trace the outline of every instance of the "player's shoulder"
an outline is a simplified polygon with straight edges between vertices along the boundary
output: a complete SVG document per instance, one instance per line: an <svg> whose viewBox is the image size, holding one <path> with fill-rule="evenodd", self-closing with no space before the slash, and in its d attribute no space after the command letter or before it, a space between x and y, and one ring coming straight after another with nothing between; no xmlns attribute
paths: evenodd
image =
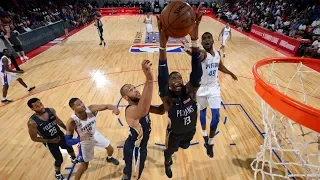
<svg viewBox="0 0 320 180"><path fill-rule="evenodd" d="M28 121L27 123L28 127L36 127L37 125L37 124L33 118L31 117L33 116L31 116Z"/></svg>

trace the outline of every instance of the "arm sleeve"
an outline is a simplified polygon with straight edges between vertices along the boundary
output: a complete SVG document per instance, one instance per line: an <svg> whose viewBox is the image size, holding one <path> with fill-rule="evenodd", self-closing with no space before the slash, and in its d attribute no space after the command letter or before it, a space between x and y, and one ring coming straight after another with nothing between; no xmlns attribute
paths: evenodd
<svg viewBox="0 0 320 180"><path fill-rule="evenodd" d="M75 139L72 138L72 135L65 135L66 144L70 146L74 145L80 142L80 137L79 137Z"/></svg>
<svg viewBox="0 0 320 180"><path fill-rule="evenodd" d="M159 60L158 73L158 81L159 91L159 95L160 97L164 97L168 95L169 83L169 75L167 63L167 60L163 61L162 59L160 62Z"/></svg>
<svg viewBox="0 0 320 180"><path fill-rule="evenodd" d="M192 58L191 62L192 66L192 70L190 76L190 82L192 86L193 87L197 88L200 87L200 83L201 79L203 73L201 64L200 51L198 52L192 52Z"/></svg>

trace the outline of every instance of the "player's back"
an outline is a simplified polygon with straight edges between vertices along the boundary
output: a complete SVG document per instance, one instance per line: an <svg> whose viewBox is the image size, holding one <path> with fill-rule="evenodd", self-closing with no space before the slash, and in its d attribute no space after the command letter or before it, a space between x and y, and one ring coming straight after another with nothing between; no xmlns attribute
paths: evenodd
<svg viewBox="0 0 320 180"><path fill-rule="evenodd" d="M214 56L207 52L207 56L205 60L203 61L202 62L202 66L203 74L201 78L201 83L200 81L201 86L212 86L210 87L218 86L218 70L220 62L220 56L218 52L219 51L213 50L214 52Z"/></svg>
<svg viewBox="0 0 320 180"><path fill-rule="evenodd" d="M132 142L136 147L146 147L148 142L151 130L151 121L148 113L147 115L141 118L140 117L139 123L139 127L143 129L142 130L141 132L140 129L136 129L132 127L129 127L130 134L128 138L128 140ZM130 105L126 107L126 110L129 106L130 107Z"/></svg>
<svg viewBox="0 0 320 180"><path fill-rule="evenodd" d="M31 119L35 121L37 125L37 129L40 135L41 136L46 139L52 139L63 135L63 133L59 127L56 121L56 117L51 111L49 108L45 108L45 110L48 114L48 120L44 120L39 118L39 117L34 114L31 117Z"/></svg>
<svg viewBox="0 0 320 180"><path fill-rule="evenodd" d="M88 107L86 107L86 111L85 111L87 115L87 119L85 120L83 120L78 117L74 114L70 117L73 119L76 124L76 130L80 137L84 135L89 133L93 135L96 131L96 116L92 113Z"/></svg>

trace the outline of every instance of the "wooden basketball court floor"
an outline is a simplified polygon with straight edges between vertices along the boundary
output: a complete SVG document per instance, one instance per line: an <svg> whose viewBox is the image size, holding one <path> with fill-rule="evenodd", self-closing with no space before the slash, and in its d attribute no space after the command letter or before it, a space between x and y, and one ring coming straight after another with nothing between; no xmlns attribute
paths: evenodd
<svg viewBox="0 0 320 180"><path fill-rule="evenodd" d="M25 179L49 180L54 178L54 160L48 150L40 143L31 142L27 129L27 120L32 114L26 103L30 97L37 97L43 102L45 106L55 108L57 114L65 123L73 112L68 105L69 99L73 97L81 98L86 105L104 103L116 105L120 99L119 88L126 83L137 85L144 83L145 79L141 70L140 64L144 58L153 61L154 77L157 81L158 53L138 54L133 54L128 51L134 40L137 32L142 32L144 41L145 31L143 20L144 16L114 16L103 18L104 28L104 36L107 41L107 47L99 47L99 40L96 28L92 24L55 46L40 54L21 66L26 72L21 76L28 84L37 86L33 94L28 94L19 84L15 83L10 87L8 97L17 101L0 107L0 180L8 179L12 180ZM197 126L197 132L192 142L197 143L186 150L181 149L174 155L173 174L173 180L222 180L253 179L253 174L250 165L263 142L263 125L261 120L260 99L254 90L254 83L251 69L255 62L261 59L271 57L283 57L280 53L257 42L233 29L231 40L227 43L226 56L223 60L226 67L237 75L239 80L234 82L231 77L220 73L221 96L226 108L221 107L221 119L218 128L219 133L215 136L214 158L208 158L203 145L200 122ZM120 160L120 166L114 166L105 162L106 151L95 150L95 159L90 163L89 168L82 178L83 180L120 179L124 165L122 149L121 147L128 135L128 129L124 116L124 108L120 107L121 113L119 117L113 115L110 111L100 112L97 118L97 129L110 140L115 150L114 156ZM141 180L152 180L167 179L164 171L163 160L163 153L164 147L155 145L155 143L164 144L167 121L167 116L151 115L152 131L148 149L148 156ZM176 70L182 73L186 82L191 68L189 55L177 53L168 55L168 59L170 71ZM204 17L200 27L200 35L207 30L213 34L215 41L215 48L219 48L218 35L223 25L209 17ZM64 168L73 167L67 155L64 151L64 162L62 166L62 173L67 177L70 171ZM157 83L155 83L152 104L160 104L158 93ZM295 68L287 68L285 75L295 73ZM157 30L155 16L153 24ZM125 106L125 102L121 100L120 105ZM123 127L119 123L118 118L122 121ZM71 177L73 180L76 166ZM74 145L75 152L79 150ZM212 116L208 114L208 120Z"/></svg>

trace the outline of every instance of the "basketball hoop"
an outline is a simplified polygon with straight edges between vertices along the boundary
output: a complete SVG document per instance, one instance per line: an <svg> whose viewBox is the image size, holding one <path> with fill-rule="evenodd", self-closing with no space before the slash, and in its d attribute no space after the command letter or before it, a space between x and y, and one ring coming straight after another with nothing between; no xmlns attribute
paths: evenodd
<svg viewBox="0 0 320 180"><path fill-rule="evenodd" d="M320 106L320 73L308 67L309 66L320 67L320 60L316 60L304 58L292 58L287 57L283 58L273 58L261 60L255 64L252 70L255 82L255 89L261 98L262 114L262 119L265 133L264 138L264 142L256 156L256 159L251 163L251 167L254 171L254 179L316 179L320 180Z"/></svg>

